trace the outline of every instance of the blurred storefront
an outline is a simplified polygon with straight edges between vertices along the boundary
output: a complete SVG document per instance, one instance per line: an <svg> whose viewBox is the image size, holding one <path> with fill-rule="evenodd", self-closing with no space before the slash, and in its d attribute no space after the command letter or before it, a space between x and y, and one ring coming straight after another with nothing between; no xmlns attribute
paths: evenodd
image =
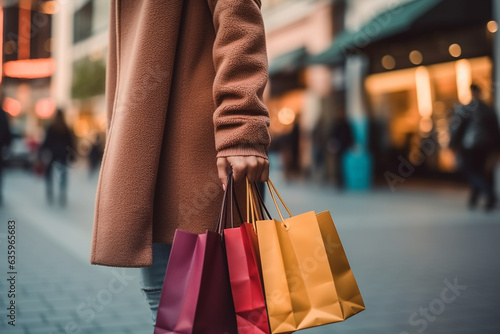
<svg viewBox="0 0 500 334"><path fill-rule="evenodd" d="M46 119L52 116L55 108L55 103L50 93L51 77L55 71L55 62L51 50L53 41L51 37L52 31L52 16L53 10L52 1L41 1L33 2L29 0L22 0L18 1L4 1L0 10L0 51L2 55L2 60L0 68L0 73L2 101L2 107L9 115L11 126L17 138L25 137L28 143L36 142L42 135L41 129Z"/></svg>
<svg viewBox="0 0 500 334"><path fill-rule="evenodd" d="M104 92L105 74L105 57L108 40L109 1L91 0L55 1L9 0L4 1L0 10L2 33L1 51L3 55L2 70L2 81L3 107L10 115L10 120L15 132L27 142L39 143L44 135L44 130L58 106L64 109L67 123L74 129L79 139L80 148L82 153L89 149L96 134L105 130Z"/></svg>
<svg viewBox="0 0 500 334"><path fill-rule="evenodd" d="M270 61L269 73L271 77L266 99L271 115L271 132L273 136L273 148L280 152L284 161L286 173L300 176L310 172L314 164L315 143L313 134L319 122L330 123L334 116L332 94L332 69L321 64L310 66L306 63L308 56L319 52L328 47L333 37L343 29L344 1L320 0L297 1L291 0L263 0L263 12L266 29L268 54Z"/></svg>
<svg viewBox="0 0 500 334"><path fill-rule="evenodd" d="M324 52L309 58L311 63L344 68L346 75L346 108L353 125L362 128L367 141L367 147L374 158L375 175L382 177L387 171L397 173L403 158L415 169L413 174L425 177L453 177L456 170L455 155L448 149L450 116L457 103L466 104L470 102L469 84L474 83L480 86L488 103L494 103L494 70L496 66L493 55L494 39L498 27L493 15L492 1L454 0L414 0L394 5L394 1L375 1L371 3L379 13L368 20L359 18L359 12L366 13L366 9L361 6L368 1L354 0L349 2L346 12L346 22L351 24L350 28L338 36Z"/></svg>

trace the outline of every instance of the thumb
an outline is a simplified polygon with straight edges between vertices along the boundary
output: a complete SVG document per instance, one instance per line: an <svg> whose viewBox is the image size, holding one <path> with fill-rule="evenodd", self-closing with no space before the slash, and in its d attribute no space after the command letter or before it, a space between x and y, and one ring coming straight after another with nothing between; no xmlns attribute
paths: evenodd
<svg viewBox="0 0 500 334"><path fill-rule="evenodd" d="M223 186L224 191L225 189L228 176L228 170L230 166L230 165L226 158L222 157L217 159L217 162L218 176Z"/></svg>

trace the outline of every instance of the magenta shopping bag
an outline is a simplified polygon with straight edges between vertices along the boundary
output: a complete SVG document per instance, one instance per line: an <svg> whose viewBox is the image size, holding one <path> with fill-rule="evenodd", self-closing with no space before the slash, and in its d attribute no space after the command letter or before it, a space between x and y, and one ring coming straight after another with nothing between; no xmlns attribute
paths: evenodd
<svg viewBox="0 0 500 334"><path fill-rule="evenodd" d="M249 220L250 200L251 193L249 190L249 185L247 180L247 222L236 228L229 228L224 230L224 237L233 299L239 334L270 334L270 331L260 270L260 266L257 236L253 223L254 219ZM234 190L230 187L230 191Z"/></svg>
<svg viewBox="0 0 500 334"><path fill-rule="evenodd" d="M165 277L154 334L161 334L171 333L180 334L202 333L211 334L237 334L236 318L232 300L231 292L224 252L221 243L220 234L209 230L205 234L199 235L183 231L177 230L175 236Z"/></svg>
<svg viewBox="0 0 500 334"><path fill-rule="evenodd" d="M236 317L232 298L226 258L222 239L223 227L217 226L217 232L211 231L199 235L180 230L176 231L166 272L157 317L154 334L164 334L168 333L183 334L237 334ZM224 196L223 208L224 208L227 195L227 190Z"/></svg>

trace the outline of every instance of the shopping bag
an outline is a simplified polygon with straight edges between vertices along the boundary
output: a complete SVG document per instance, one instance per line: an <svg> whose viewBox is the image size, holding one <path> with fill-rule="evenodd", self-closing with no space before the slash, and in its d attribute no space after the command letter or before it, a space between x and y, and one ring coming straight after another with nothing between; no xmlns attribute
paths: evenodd
<svg viewBox="0 0 500 334"><path fill-rule="evenodd" d="M272 333L286 333L301 329L342 321L364 309L363 301L329 212L324 212L317 215L311 211L293 217L270 180L268 186L280 217L281 221L275 219L257 220L256 225L268 315ZM291 217L284 219L278 206L274 193L276 194Z"/></svg>
<svg viewBox="0 0 500 334"><path fill-rule="evenodd" d="M236 317L233 305L225 252L223 246L221 219L219 219L216 231L208 231L203 234L199 235L180 230L176 230L169 260L165 275L154 333L159 334L171 333L176 334L196 334L200 333L213 334L237 334ZM227 189L223 198L223 209L227 200Z"/></svg>
<svg viewBox="0 0 500 334"><path fill-rule="evenodd" d="M249 197L251 194L249 191L249 185L247 180L247 221L237 228L229 228L224 230L224 237L233 299L239 334L269 334L270 332L260 271L256 230L254 229L254 225L249 223ZM233 216L231 209L231 219Z"/></svg>

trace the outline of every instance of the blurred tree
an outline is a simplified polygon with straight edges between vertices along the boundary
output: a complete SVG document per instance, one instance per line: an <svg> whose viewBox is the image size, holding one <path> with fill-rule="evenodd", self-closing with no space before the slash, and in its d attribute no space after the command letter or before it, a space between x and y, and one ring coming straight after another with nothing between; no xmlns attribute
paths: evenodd
<svg viewBox="0 0 500 334"><path fill-rule="evenodd" d="M77 99L86 99L97 95L101 95L105 93L105 81L106 67L103 60L94 61L88 58L85 58L74 63L73 70L73 77L71 93L72 98Z"/></svg>

